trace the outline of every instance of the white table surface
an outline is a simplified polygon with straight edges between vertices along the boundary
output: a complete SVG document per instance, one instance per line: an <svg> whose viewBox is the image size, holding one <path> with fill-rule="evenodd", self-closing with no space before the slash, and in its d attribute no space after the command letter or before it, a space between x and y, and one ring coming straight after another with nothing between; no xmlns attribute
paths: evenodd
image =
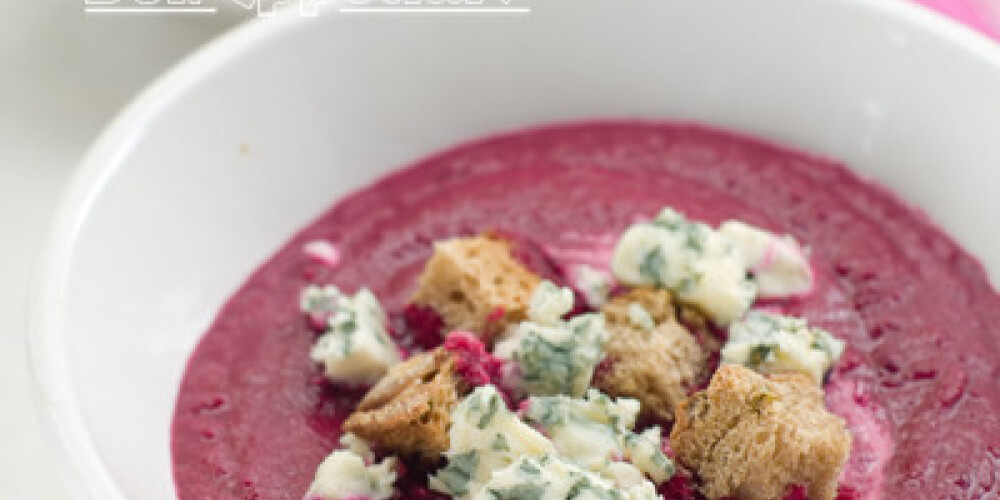
<svg viewBox="0 0 1000 500"><path fill-rule="evenodd" d="M185 54L223 30L248 17L230 8L215 14L159 16L84 15L84 0L0 0L0 229L0 365L0 500L61 500L77 498L65 485L54 465L52 445L38 420L31 396L25 348L26 324L26 292L41 241L56 203L75 164L102 128L139 90Z"/></svg>

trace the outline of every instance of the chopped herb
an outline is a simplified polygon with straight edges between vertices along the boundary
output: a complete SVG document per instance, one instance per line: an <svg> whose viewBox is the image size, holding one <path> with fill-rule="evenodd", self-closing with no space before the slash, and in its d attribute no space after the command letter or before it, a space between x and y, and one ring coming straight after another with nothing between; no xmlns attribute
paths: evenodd
<svg viewBox="0 0 1000 500"><path fill-rule="evenodd" d="M704 248L701 236L698 230L698 225L691 225L686 232L684 244L685 247L693 251L700 253L704 251Z"/></svg>
<svg viewBox="0 0 1000 500"><path fill-rule="evenodd" d="M528 418L535 421L545 427L549 427L562 424L564 420L564 415L559 411L561 408L556 399L549 397L532 397Z"/></svg>
<svg viewBox="0 0 1000 500"><path fill-rule="evenodd" d="M575 483L571 487L567 493L566 500L573 500L578 496L586 489L591 487L590 481L586 477L582 477Z"/></svg>
<svg viewBox="0 0 1000 500"><path fill-rule="evenodd" d="M670 477L675 473L675 467L673 463L665 454L658 450L653 454L652 459L655 465L660 468L664 471L665 476Z"/></svg>
<svg viewBox="0 0 1000 500"><path fill-rule="evenodd" d="M435 477L440 484L445 488L450 495L455 496L464 496L468 491L468 484L473 476L478 466L479 460L478 452L474 450L468 452L448 457L448 464L437 473Z"/></svg>
<svg viewBox="0 0 1000 500"><path fill-rule="evenodd" d="M663 285L660 274L666 263L666 260L661 246L657 245L644 256L639 266L639 272L642 277L652 281L654 285L659 286Z"/></svg>
<svg viewBox="0 0 1000 500"><path fill-rule="evenodd" d="M338 325L338 329L345 334L351 334L357 331L357 323L352 314L351 318Z"/></svg>
<svg viewBox="0 0 1000 500"><path fill-rule="evenodd" d="M490 424L497 412L499 405L499 397L491 397L486 410L480 419L477 425L478 429L484 429Z"/></svg>
<svg viewBox="0 0 1000 500"><path fill-rule="evenodd" d="M622 439L625 446L630 447L634 447L638 445L639 436L631 432L624 435Z"/></svg>
<svg viewBox="0 0 1000 500"><path fill-rule="evenodd" d="M493 500L543 500L543 496L545 492L544 486L530 483L521 483L505 489L497 489L491 488L487 490Z"/></svg>
<svg viewBox="0 0 1000 500"><path fill-rule="evenodd" d="M518 471L523 474L533 476L537 476L541 474L541 470L534 464L527 460L523 460L519 466Z"/></svg>
<svg viewBox="0 0 1000 500"><path fill-rule="evenodd" d="M465 400L465 403L469 412L478 412L482 410L482 402L483 400L482 393L477 393L472 395Z"/></svg>
<svg viewBox="0 0 1000 500"><path fill-rule="evenodd" d="M510 450L509 444L506 437L502 434L497 433L495 436L493 443L491 444L491 448L493 451L504 452L509 452Z"/></svg>
<svg viewBox="0 0 1000 500"><path fill-rule="evenodd" d="M764 405L770 401L776 399L775 395L765 390L756 394L752 396L749 402L750 406L755 412L760 413L764 409Z"/></svg>
<svg viewBox="0 0 1000 500"><path fill-rule="evenodd" d="M766 362L776 346L767 344L758 344L751 349L746 359L745 365L752 368L759 366Z"/></svg>
<svg viewBox="0 0 1000 500"><path fill-rule="evenodd" d="M351 328L352 329L346 329L342 331L343 337L343 349L342 356L346 358L349 356L353 349L353 340L355 329Z"/></svg>

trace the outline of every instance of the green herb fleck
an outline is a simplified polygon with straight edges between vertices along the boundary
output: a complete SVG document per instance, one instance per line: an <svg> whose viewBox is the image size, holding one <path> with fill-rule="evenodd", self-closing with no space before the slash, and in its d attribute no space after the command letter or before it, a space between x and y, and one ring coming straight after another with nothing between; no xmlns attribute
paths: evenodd
<svg viewBox="0 0 1000 500"><path fill-rule="evenodd" d="M499 403L499 397L491 397L486 410L477 423L477 427L480 429L485 429L491 422L498 411Z"/></svg>
<svg viewBox="0 0 1000 500"><path fill-rule="evenodd" d="M745 365L752 368L758 367L766 362L775 348L775 345L763 344L758 344L752 348L746 358Z"/></svg>
<svg viewBox="0 0 1000 500"><path fill-rule="evenodd" d="M509 488L503 489L497 489L491 488L487 490L493 500L542 500L545 492L544 486L528 483L523 484L518 484Z"/></svg>
<svg viewBox="0 0 1000 500"><path fill-rule="evenodd" d="M502 434L496 434L492 444L491 443L491 448L493 451L504 452L509 452L510 448L506 437Z"/></svg>
<svg viewBox="0 0 1000 500"><path fill-rule="evenodd" d="M749 402L750 406L755 412L760 413L764 408L765 404L772 400L776 399L775 395L765 390L752 396Z"/></svg>
<svg viewBox="0 0 1000 500"><path fill-rule="evenodd" d="M662 286L662 281L660 275L661 270L665 267L666 260L661 247L657 245L645 255L639 266L639 271L640 275L652 281L655 286Z"/></svg>
<svg viewBox="0 0 1000 500"><path fill-rule="evenodd" d="M529 461L525 460L520 463L518 470L521 474L532 476L537 476L541 474L541 470L536 465Z"/></svg>
<svg viewBox="0 0 1000 500"><path fill-rule="evenodd" d="M437 473L435 477L448 491L453 496L465 496L468 492L468 484L478 466L479 458L477 451L473 450L468 452L449 457L448 464Z"/></svg>

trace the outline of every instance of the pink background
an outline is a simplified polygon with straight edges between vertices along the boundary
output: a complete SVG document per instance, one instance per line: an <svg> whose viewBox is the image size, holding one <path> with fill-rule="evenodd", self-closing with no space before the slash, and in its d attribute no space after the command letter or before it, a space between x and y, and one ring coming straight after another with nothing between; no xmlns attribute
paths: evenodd
<svg viewBox="0 0 1000 500"><path fill-rule="evenodd" d="M1000 40L1000 0L913 0L917 2L953 18L996 39Z"/></svg>

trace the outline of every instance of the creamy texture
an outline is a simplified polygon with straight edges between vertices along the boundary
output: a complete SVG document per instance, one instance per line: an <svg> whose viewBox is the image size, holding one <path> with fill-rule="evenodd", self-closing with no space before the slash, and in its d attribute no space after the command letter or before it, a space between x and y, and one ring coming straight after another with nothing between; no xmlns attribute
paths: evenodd
<svg viewBox="0 0 1000 500"><path fill-rule="evenodd" d="M450 446L445 455L447 464L430 479L431 488L457 499L476 498L480 491L491 479L495 472L527 457L538 458L556 453L553 444L543 435L523 422L509 410L498 391L491 385L478 387L459 404L452 413L452 423L449 433Z"/></svg>
<svg viewBox="0 0 1000 500"><path fill-rule="evenodd" d="M589 385L595 368L604 356L603 346L609 337L603 315L596 313L581 314L566 320L561 319L574 308L574 295L572 290L566 287L560 288L548 281L542 281L531 297L528 313L529 319L515 326L506 338L498 342L494 350L494 355L503 360L510 361L513 369L509 377L509 384L521 394L552 395L562 394L582 396Z"/></svg>
<svg viewBox="0 0 1000 500"><path fill-rule="evenodd" d="M824 330L809 326L805 320L761 311L751 311L746 317L732 324L728 331L728 339L721 352L722 363L743 365L761 373L801 373L810 376L817 384L821 384L826 373L841 356L845 347L844 342L833 337Z"/></svg>
<svg viewBox="0 0 1000 500"><path fill-rule="evenodd" d="M397 458L388 458L377 464L368 465L361 456L349 450L336 450L321 463L316 472L315 479L308 489L305 499L310 500L350 500L355 499L388 500L394 492L392 485L396 479L395 469Z"/></svg>
<svg viewBox="0 0 1000 500"><path fill-rule="evenodd" d="M747 278L747 267L735 244L710 227L700 222L687 220L684 215L671 208L664 208L652 221L636 223L627 229L619 241L612 256L611 265L615 278L628 285L650 285L663 286L671 290L680 302L689 304L701 310L717 325L724 326L742 317L754 301L757 291L757 284Z"/></svg>
<svg viewBox="0 0 1000 500"><path fill-rule="evenodd" d="M661 429L655 425L639 435L633 431L640 407L638 400L627 398L613 399L595 389L590 389L585 398L570 398L566 396L530 397L523 417L526 421L544 430L551 439L560 455L578 466L603 476L621 486L631 485L645 476L659 484L669 479L674 474L674 466L661 450Z"/></svg>
<svg viewBox="0 0 1000 500"><path fill-rule="evenodd" d="M491 479L472 500L657 500L656 489L648 482L640 482L623 486L592 473L552 455L547 455L539 459L525 457L495 473Z"/></svg>
<svg viewBox="0 0 1000 500"><path fill-rule="evenodd" d="M301 500L319 463L338 445L339 426L362 393L326 384L307 355L315 339L307 319L296 312L300 291L306 284L334 284L347 293L369 285L393 318L401 310L434 240L500 227L539 243L564 270L585 263L606 272L617 236L639 216L648 220L666 205L713 226L735 218L779 235L789 234L811 249L815 289L807 297L769 301L777 311L801 317L847 341L848 347L830 376L827 399L833 411L844 416L856 439L843 482L866 498L892 499L987 498L1000 490L1000 394L996 382L1000 377L1000 300L987 282L981 267L922 215L837 164L699 127L636 123L598 123L540 129L484 140L429 158L339 202L262 266L226 304L191 358L180 389L173 426L174 473L180 500ZM303 253L305 243L327 240L340 254L334 267ZM427 499L425 487L403 478L402 499Z"/></svg>
<svg viewBox="0 0 1000 500"><path fill-rule="evenodd" d="M582 295L588 306L598 309L608 301L612 287L612 281L609 275L586 264L580 264L576 269L574 276L574 283L576 288Z"/></svg>
<svg viewBox="0 0 1000 500"><path fill-rule="evenodd" d="M348 383L371 384L378 381L392 365L399 362L398 350L387 331L387 318L376 297L365 287L352 296L344 295L333 284L322 287L308 286L303 290L300 301L300 307L314 325L321 325L323 333L316 341L310 352L310 359L323 366L324 373L333 381Z"/></svg>
<svg viewBox="0 0 1000 500"><path fill-rule="evenodd" d="M806 252L792 236L779 236L736 220L731 220L723 223L719 228L719 233L733 244L742 258L745 268L752 274L757 287L758 296L764 298L780 298L810 293L813 286L813 274Z"/></svg>

